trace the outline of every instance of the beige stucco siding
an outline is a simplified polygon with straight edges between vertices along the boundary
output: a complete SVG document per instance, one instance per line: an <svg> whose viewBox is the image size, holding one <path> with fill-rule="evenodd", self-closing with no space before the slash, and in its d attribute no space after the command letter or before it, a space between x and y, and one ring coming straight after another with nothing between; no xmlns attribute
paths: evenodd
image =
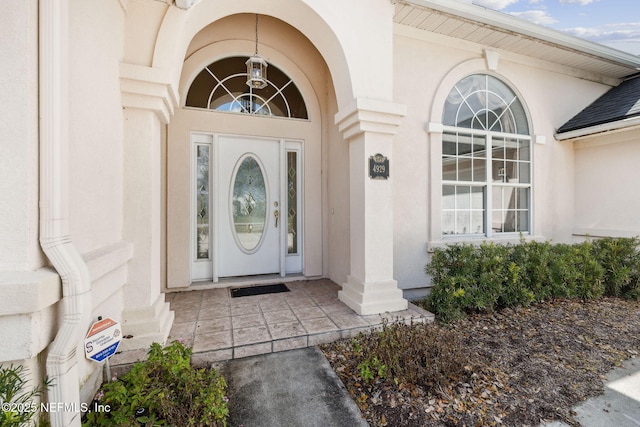
<svg viewBox="0 0 640 427"><path fill-rule="evenodd" d="M636 129L599 138L575 142L575 208L576 212L574 234L581 235L599 236L608 235L628 237L640 236L640 222L637 217L640 210L640 199L636 185L640 182L640 169L637 161L640 157L640 131Z"/></svg>
<svg viewBox="0 0 640 427"><path fill-rule="evenodd" d="M123 126L122 103L120 93L119 68L123 47L124 12L117 2L95 2L75 1L70 9L69 84L69 161L70 201L69 209L71 236L81 253L85 253L121 240L123 219Z"/></svg>
<svg viewBox="0 0 640 427"><path fill-rule="evenodd" d="M0 191L2 198L0 205L0 271L21 270L30 270L40 267L44 262L38 243L38 101L38 55L36 50L32 48L38 41L37 24L38 20L37 7L33 2L14 1L4 5L5 9L0 16L0 50L3 54L3 64L0 70L0 87L2 87L2 101L0 109Z"/></svg>

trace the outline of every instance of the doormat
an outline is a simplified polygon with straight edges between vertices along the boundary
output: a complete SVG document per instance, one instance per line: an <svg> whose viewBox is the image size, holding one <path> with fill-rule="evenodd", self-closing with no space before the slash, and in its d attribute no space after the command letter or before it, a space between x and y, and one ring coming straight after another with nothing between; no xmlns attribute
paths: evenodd
<svg viewBox="0 0 640 427"><path fill-rule="evenodd" d="M291 291L283 284L274 284L272 285L266 285L231 289L231 294L233 298L248 296L262 295L269 294L287 292Z"/></svg>

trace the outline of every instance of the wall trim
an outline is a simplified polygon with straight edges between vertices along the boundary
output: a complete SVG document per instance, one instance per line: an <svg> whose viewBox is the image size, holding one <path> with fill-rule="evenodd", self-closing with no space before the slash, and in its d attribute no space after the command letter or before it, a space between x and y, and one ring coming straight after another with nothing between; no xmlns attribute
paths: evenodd
<svg viewBox="0 0 640 427"><path fill-rule="evenodd" d="M92 283L98 279L124 265L133 257L133 244L125 241L120 242L92 251L83 255L84 260L88 267Z"/></svg>
<svg viewBox="0 0 640 427"><path fill-rule="evenodd" d="M640 230L626 230L612 229L589 227L576 227L573 231L573 236L580 237L591 237L595 238L606 237L632 238L636 238L640 236Z"/></svg>
<svg viewBox="0 0 640 427"><path fill-rule="evenodd" d="M403 117L407 115L407 109L406 105L391 102L361 98L356 98L352 103L345 108L341 109L335 116L335 123L345 139L348 140L361 133L370 132L395 135Z"/></svg>
<svg viewBox="0 0 640 427"><path fill-rule="evenodd" d="M148 110L155 112L161 122L165 124L169 122L174 110L178 105L179 95L176 87L172 82L169 71L156 68L142 66L133 64L120 63L120 81L123 107L134 108Z"/></svg>

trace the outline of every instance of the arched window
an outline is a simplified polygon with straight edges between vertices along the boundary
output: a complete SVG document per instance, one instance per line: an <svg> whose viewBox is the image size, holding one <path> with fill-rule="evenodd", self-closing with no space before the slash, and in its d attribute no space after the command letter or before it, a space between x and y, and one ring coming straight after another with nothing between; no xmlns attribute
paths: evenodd
<svg viewBox="0 0 640 427"><path fill-rule="evenodd" d="M531 139L526 111L518 96L505 83L490 75L476 74L467 77L458 82L450 92L446 100L443 114L442 169L442 235L484 235L489 237L499 233L529 233L531 229Z"/></svg>
<svg viewBox="0 0 640 427"><path fill-rule="evenodd" d="M208 65L196 76L189 89L186 100L186 106L205 109L238 113L304 119L308 118L305 102L299 90L290 78L274 65L269 64L267 86L262 89L250 88L247 84L246 62L249 57L228 57Z"/></svg>

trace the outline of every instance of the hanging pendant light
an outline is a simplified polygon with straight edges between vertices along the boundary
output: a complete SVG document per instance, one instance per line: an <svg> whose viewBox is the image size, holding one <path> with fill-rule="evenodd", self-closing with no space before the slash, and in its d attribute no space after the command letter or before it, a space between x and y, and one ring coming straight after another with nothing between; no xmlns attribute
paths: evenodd
<svg viewBox="0 0 640 427"><path fill-rule="evenodd" d="M256 35L255 54L246 61L247 71L247 84L250 88L257 89L261 89L267 86L267 63L263 58L258 55L258 16L256 13Z"/></svg>

